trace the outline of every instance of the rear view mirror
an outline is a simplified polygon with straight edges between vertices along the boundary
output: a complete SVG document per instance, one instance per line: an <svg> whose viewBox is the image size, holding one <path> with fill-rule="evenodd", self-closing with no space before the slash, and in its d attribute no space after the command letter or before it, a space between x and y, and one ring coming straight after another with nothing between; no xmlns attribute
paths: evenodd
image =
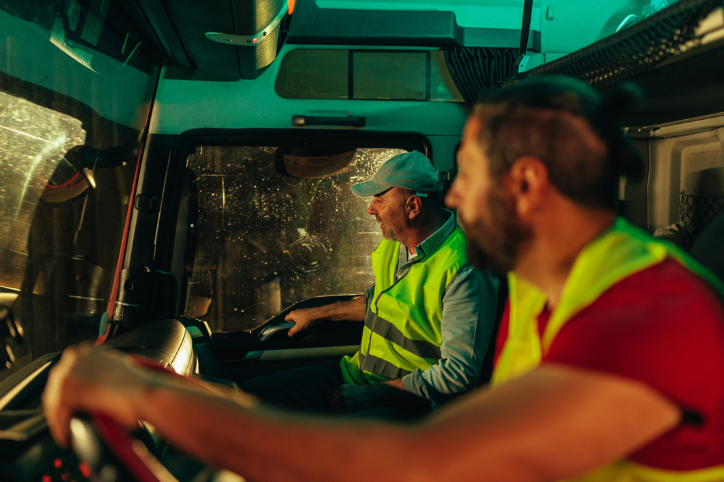
<svg viewBox="0 0 724 482"><path fill-rule="evenodd" d="M342 173L349 169L354 163L357 149L316 147L278 147L275 154L275 166L278 173L285 176L307 179L316 179Z"/></svg>
<svg viewBox="0 0 724 482"><path fill-rule="evenodd" d="M93 172L98 169L122 166L138 157L138 146L135 141L118 146L102 150L94 149L88 146L80 145L72 147L63 156L54 173L38 187L36 191L42 201L51 204L61 204L71 199L77 198L89 188L95 189L96 181Z"/></svg>

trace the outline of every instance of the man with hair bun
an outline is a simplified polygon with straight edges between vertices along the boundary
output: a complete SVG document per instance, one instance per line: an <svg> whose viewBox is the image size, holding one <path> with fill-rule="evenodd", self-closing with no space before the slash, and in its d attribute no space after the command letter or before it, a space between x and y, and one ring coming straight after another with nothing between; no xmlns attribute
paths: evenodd
<svg viewBox="0 0 724 482"><path fill-rule="evenodd" d="M236 471L251 480L344 481L626 481L711 482L724 480L724 310L721 304L722 283L672 245L659 242L614 215L619 175L632 179L643 174L638 157L621 132L616 120L636 96L629 88L618 89L604 97L583 83L556 79L517 84L484 98L466 126L459 156L460 173L445 201L456 208L468 237L469 259L480 268L509 272L510 297L500 329L492 384L451 404L421 422L402 426L300 417L195 391L151 372L129 368L119 357L86 349L68 351L51 374L43 403L53 437L67 444L69 418L74 410L104 410L130 426L140 418L148 421L175 446L206 461Z"/></svg>

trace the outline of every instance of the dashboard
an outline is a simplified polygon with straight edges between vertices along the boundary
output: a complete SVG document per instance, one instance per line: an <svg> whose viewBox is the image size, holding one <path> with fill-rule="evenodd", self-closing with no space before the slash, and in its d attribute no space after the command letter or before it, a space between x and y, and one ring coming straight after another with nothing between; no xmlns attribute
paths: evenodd
<svg viewBox="0 0 724 482"><path fill-rule="evenodd" d="M41 397L50 370L60 357L60 352L39 358L0 383L0 480L4 482L23 482L27 481L48 482L78 482L92 479L90 466L80 461L72 451L63 449L56 445L49 433L42 410ZM110 339L102 348L111 348L153 360L181 375L190 375L196 371L197 363L190 334L180 321L169 319L146 324ZM139 429L138 437L153 451L160 448L151 428Z"/></svg>

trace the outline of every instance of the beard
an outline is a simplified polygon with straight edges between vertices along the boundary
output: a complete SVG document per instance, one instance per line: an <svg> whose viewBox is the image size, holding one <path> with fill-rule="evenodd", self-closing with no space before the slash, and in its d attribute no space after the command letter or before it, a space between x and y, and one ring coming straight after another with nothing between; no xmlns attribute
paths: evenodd
<svg viewBox="0 0 724 482"><path fill-rule="evenodd" d="M381 224L380 228L384 239L402 243L407 239L403 239L404 233L408 232L412 225L412 222L407 218L401 218L394 222L396 226L394 230L390 228L389 224L376 216L376 221ZM391 220L387 221L391 223ZM403 236L400 235L402 232Z"/></svg>
<svg viewBox="0 0 724 482"><path fill-rule="evenodd" d="M392 241L398 241L397 233L391 230L385 225L385 227L381 229L382 234L384 239Z"/></svg>
<svg viewBox="0 0 724 482"><path fill-rule="evenodd" d="M468 239L467 250L467 256L472 265L481 270L488 271L501 276L514 269L517 259L520 245L531 237L531 230L521 224L517 218L514 208L506 201L501 190L493 189L490 193L488 199L490 218L488 222L478 219L471 224L462 223Z"/></svg>

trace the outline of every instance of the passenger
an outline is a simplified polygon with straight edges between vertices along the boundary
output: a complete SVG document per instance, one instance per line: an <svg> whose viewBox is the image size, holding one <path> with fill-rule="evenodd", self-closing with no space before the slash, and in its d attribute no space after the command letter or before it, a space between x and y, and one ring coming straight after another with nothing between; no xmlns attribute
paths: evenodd
<svg viewBox="0 0 724 482"><path fill-rule="evenodd" d="M706 272L670 244L658 242L614 215L619 174L634 176L642 170L614 120L631 98L624 90L603 99L587 85L559 80L544 80L511 87L484 101L466 125L459 161L461 170L447 201L458 209L469 235L472 261L481 267L512 271L510 301L501 331L492 389L481 389L420 422L409 424L363 423L292 415L204 394L158 374L133 368L118 355L84 348L68 351L51 373L43 402L51 431L57 440L67 445L70 414L79 410L103 410L130 427L139 419L149 420L171 443L209 463L229 468L252 480L547 481L566 479L606 481L724 481L724 310Z"/></svg>
<svg viewBox="0 0 724 482"><path fill-rule="evenodd" d="M451 212L443 208L442 185L436 171L427 157L415 151L394 156L384 163L371 180L353 185L351 190L359 197L373 197L367 212L379 222L384 239L371 257L376 281L364 294L349 301L290 312L285 319L296 324L289 331L290 337L323 320L365 322L360 351L341 360L255 378L243 384L242 389L273 405L320 412L346 414L358 417L374 417L401 420L417 417L476 386L495 321L498 279L475 269L467 262L465 236Z"/></svg>

